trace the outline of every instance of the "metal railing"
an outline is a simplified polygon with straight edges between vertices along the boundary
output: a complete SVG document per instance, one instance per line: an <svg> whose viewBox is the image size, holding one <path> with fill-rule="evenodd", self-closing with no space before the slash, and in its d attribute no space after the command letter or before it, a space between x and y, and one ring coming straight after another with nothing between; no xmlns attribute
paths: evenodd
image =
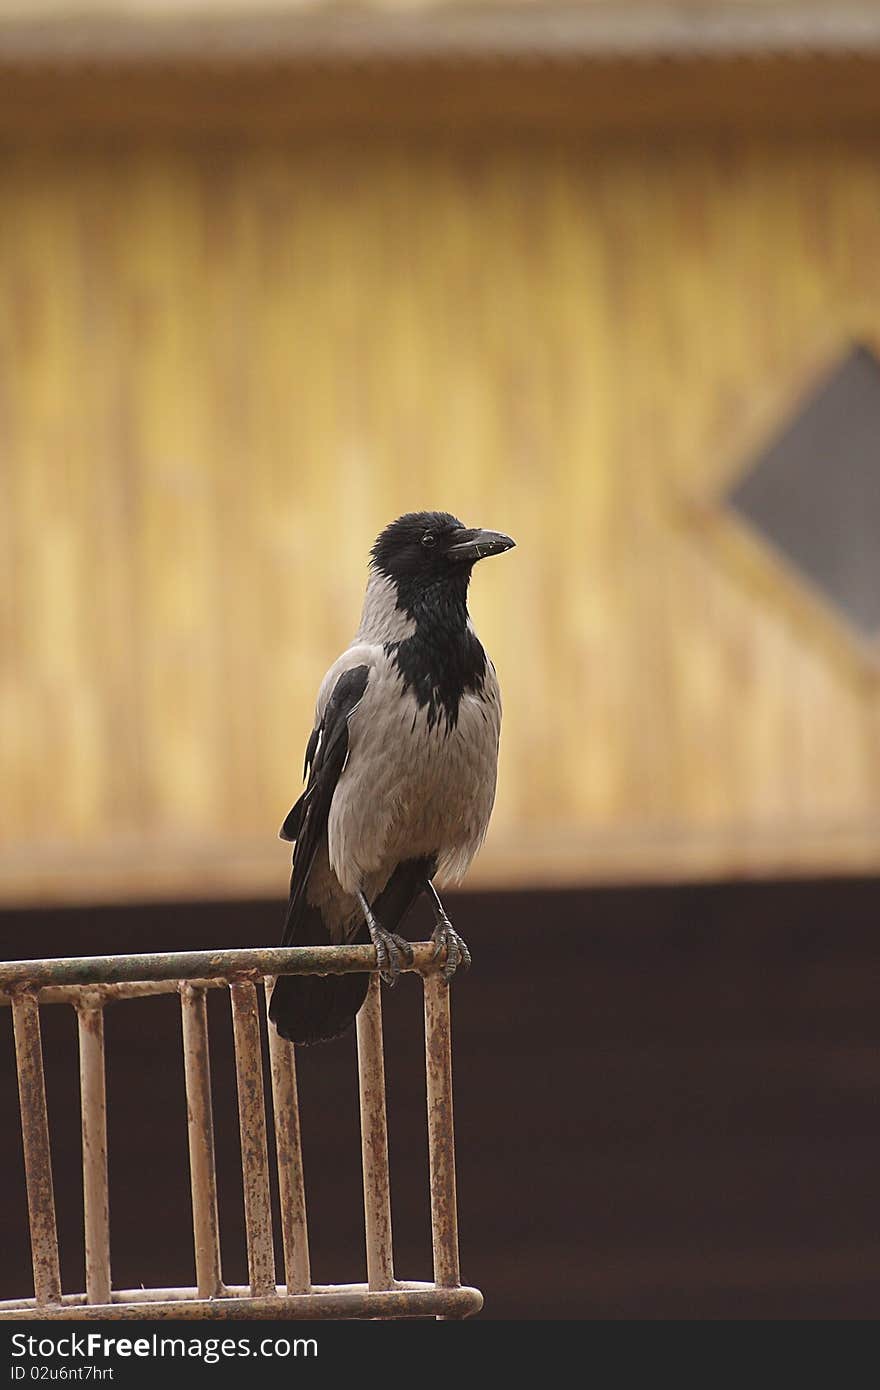
<svg viewBox="0 0 880 1390"><path fill-rule="evenodd" d="M0 964L0 1004L12 1005L35 1296L0 1302L0 1318L249 1317L332 1318L465 1317L483 1306L480 1291L460 1285L452 1102L449 991L437 969L430 943L418 943L411 968L423 977L427 1107L434 1283L397 1280L394 1276L380 989L373 946L305 947L55 959ZM195 1288L113 1290L111 1279L103 1010L111 1002L176 991L181 1001L183 1063L186 1089L196 1284ZM311 1281L294 1048L267 1024L284 1263L284 1285L276 1283L259 997L278 973L342 973L372 971L367 998L356 1020L366 1244L367 1284L316 1286ZM72 1005L78 1018L85 1246L85 1293L62 1293L40 1023L40 1005ZM206 992L213 988L229 988L237 1083L249 1285L225 1286L221 1268Z"/></svg>

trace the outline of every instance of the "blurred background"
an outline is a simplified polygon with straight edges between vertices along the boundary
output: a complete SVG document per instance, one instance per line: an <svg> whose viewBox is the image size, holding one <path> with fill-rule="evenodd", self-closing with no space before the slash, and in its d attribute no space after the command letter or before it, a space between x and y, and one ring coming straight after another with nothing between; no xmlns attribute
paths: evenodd
<svg viewBox="0 0 880 1390"><path fill-rule="evenodd" d="M475 576L471 611L501 678L506 707L497 806L489 838L452 913L476 956L454 999L463 1274L485 1290L487 1317L875 1317L880 1307L877 927L880 885L880 5L779 0L364 3L282 0L0 0L0 952L5 958L275 944L290 859L275 831L296 796L318 680L356 627L371 539L400 511L436 507L515 536L519 549ZM174 1002L154 998L108 1013L111 1209L115 1284L192 1284L183 1084ZM306 1054L301 1077L315 1278L328 1283L364 1277L353 1041ZM430 1277L418 986L411 979L386 1004L397 1269L402 1278ZM66 1291L83 1287L74 1018L42 1011ZM226 1278L243 1281L244 1258L229 1020L211 1000ZM0 1298L27 1293L30 1280L19 1133L11 1123L1 1136ZM8 1010L0 1010L4 1114L17 1110Z"/></svg>

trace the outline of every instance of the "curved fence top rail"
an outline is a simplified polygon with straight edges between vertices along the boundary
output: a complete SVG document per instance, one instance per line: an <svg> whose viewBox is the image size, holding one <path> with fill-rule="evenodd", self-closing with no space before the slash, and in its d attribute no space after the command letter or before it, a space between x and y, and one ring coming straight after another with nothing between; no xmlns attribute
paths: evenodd
<svg viewBox="0 0 880 1390"><path fill-rule="evenodd" d="M375 972L377 968L375 948L371 945L348 946L282 947L46 959L0 963L0 994L18 990L63 986L111 985L124 983L193 980L209 983L215 980L227 981L234 978L260 979L266 976L284 974ZM426 975L439 968L431 943L415 943L413 963L402 968Z"/></svg>

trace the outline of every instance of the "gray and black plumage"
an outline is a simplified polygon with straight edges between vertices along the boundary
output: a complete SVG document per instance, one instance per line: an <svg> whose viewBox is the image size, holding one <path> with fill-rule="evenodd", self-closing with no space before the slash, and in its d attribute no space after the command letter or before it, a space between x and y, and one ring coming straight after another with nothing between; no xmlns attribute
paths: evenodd
<svg viewBox="0 0 880 1390"><path fill-rule="evenodd" d="M449 980L459 964L469 965L469 952L446 916L434 885L460 881L484 839L494 802L501 710L496 672L473 629L467 610L468 585L475 562L510 549L515 543L503 534L464 527L455 517L438 511L401 516L384 530L374 544L360 627L351 643L323 678L305 760L306 789L284 821L280 836L296 843L282 945L374 943L383 980L392 985L412 950L398 932L415 900L425 892L434 911L436 949L447 954L443 972ZM281 1035L301 1045L331 1039L349 1028L367 993L367 974L282 976L275 982L269 1014Z"/></svg>

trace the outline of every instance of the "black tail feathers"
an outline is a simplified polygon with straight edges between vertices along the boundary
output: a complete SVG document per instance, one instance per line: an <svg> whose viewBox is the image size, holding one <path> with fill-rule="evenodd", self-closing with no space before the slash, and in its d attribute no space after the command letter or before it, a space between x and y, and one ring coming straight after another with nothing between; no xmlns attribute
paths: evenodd
<svg viewBox="0 0 880 1390"><path fill-rule="evenodd" d="M331 1040L348 1031L366 997L369 975L347 974L338 976L281 976L276 980L270 1004L270 1017L280 1035L299 1045L307 1045Z"/></svg>
<svg viewBox="0 0 880 1390"><path fill-rule="evenodd" d="M341 1035L351 1026L366 996L369 980L369 974L321 975L286 975L277 977L270 1001L269 1016L281 1036L296 1044L305 1045L328 1041ZM312 908L302 915L307 919L296 929L291 945L329 945L329 939L318 911ZM351 944L368 944L370 937L364 925Z"/></svg>

